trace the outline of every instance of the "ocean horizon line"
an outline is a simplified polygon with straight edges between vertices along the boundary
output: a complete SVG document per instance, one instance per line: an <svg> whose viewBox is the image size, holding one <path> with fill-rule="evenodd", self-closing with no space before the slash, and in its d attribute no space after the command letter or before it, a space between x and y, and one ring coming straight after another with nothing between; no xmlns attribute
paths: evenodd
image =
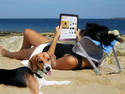
<svg viewBox="0 0 125 94"><path fill-rule="evenodd" d="M78 18L83 20L84 19L97 20L106 19L109 20L107 19L111 20L110 19L118 20L116 19L121 20L125 20L125 17L116 17L112 18ZM30 20L31 19L37 20L35 19L57 19L58 20L60 18L0 18L0 20L4 19L2 20L7 19L13 19L11 20L16 19L23 19L21 20L25 19L23 20L28 19Z"/></svg>

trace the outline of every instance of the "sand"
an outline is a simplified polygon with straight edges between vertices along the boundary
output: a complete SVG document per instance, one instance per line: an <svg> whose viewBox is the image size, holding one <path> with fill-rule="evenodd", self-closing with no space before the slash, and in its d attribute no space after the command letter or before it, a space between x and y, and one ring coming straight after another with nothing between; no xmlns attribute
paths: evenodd
<svg viewBox="0 0 125 94"><path fill-rule="evenodd" d="M59 80L57 81L63 80L67 80L71 81L71 84L67 85L59 85L61 86L56 85L52 86L48 86L41 88L41 92L42 90L44 94L125 94L125 61L125 57L123 54L122 56L118 56L122 68L122 72L119 74L107 74L107 72L105 72L100 76L96 75L96 73L91 69L87 69L78 71L74 71L70 70L71 71L54 70L52 71L52 75L50 76L46 76L44 77L48 80ZM31 94L31 93L28 88L19 88L11 86L7 86L2 84L0 86L0 94ZM23 66L23 65L20 64L20 60L12 59L5 57L0 57L0 69L12 69ZM125 52L124 48L125 44L125 43L123 43L119 45L118 44L116 48L118 51ZM4 36L5 37L0 37L0 42L3 46L1 39L6 37ZM11 48L12 51L12 46ZM10 44L12 45L12 43ZM17 43L18 45L18 42ZM19 50L19 47L18 48ZM1 75L2 77L2 74Z"/></svg>

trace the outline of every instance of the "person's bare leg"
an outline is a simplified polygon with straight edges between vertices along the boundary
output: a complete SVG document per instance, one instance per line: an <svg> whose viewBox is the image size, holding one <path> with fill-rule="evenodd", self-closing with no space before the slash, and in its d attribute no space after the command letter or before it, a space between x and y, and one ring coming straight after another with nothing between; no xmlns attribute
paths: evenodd
<svg viewBox="0 0 125 94"><path fill-rule="evenodd" d="M20 51L16 52L10 52L2 47L0 45L0 53L3 57L4 56L17 59L29 59L29 57L30 57L32 53L38 45L51 41L49 39L43 36L31 29L25 29L24 34L24 39L22 47ZM30 49L31 45L35 46L32 48L31 47Z"/></svg>
<svg viewBox="0 0 125 94"><path fill-rule="evenodd" d="M41 44L46 43L50 41L48 38L41 35L35 31L31 29L25 29L24 32L24 37L23 44L21 49L26 49L31 47L31 45L36 47Z"/></svg>
<svg viewBox="0 0 125 94"><path fill-rule="evenodd" d="M23 49L17 52L11 52L5 49L0 47L1 50L2 48L1 52L2 56L9 57L9 58L13 58L21 60L24 60L29 59L32 53L35 49L36 47L25 49Z"/></svg>
<svg viewBox="0 0 125 94"><path fill-rule="evenodd" d="M56 62L55 66L51 66L54 68L52 69L65 70L71 70L77 67L78 63L77 57L76 59L74 56L70 55L69 56L65 56L56 60ZM87 67L85 68L89 67L92 67L88 60L85 58L83 58L81 67L83 68ZM95 61L94 63L96 63Z"/></svg>
<svg viewBox="0 0 125 94"><path fill-rule="evenodd" d="M56 60L56 62L55 66L51 66L53 67L53 69L66 70L70 70L76 67L78 63L77 59L73 56L69 55L70 56L65 56Z"/></svg>

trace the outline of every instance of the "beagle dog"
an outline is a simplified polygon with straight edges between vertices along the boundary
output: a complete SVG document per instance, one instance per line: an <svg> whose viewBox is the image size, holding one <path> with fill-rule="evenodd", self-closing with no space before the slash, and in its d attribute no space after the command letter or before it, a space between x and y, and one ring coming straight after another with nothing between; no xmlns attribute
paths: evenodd
<svg viewBox="0 0 125 94"><path fill-rule="evenodd" d="M0 78L0 84L10 85L20 87L28 87L32 93L33 94L43 94L40 90L41 86L54 85L64 85L62 84L66 85L70 83L70 81L49 81L45 80L44 75L45 74L50 75L50 74L52 70L51 63L53 62L54 64L55 60L55 56L53 55L50 56L47 52L44 52L33 56L29 61L29 67L22 67L14 69L9 70L5 69L0 69L0 74L2 74Z"/></svg>

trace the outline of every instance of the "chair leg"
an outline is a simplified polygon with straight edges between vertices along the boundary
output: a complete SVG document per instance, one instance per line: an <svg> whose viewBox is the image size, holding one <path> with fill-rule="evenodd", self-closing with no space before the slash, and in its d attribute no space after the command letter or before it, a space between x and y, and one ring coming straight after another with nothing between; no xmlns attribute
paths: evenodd
<svg viewBox="0 0 125 94"><path fill-rule="evenodd" d="M119 71L118 70L119 74L121 71L121 67L118 59L114 48L113 49L113 53L115 57L116 63L116 65Z"/></svg>
<svg viewBox="0 0 125 94"><path fill-rule="evenodd" d="M115 72L111 72L114 74L122 72L121 71L121 69L120 64L115 51L113 47L113 54L115 58L115 63L114 63L116 66L118 70L118 71L114 68L111 66L107 64L106 63L106 59L108 56L106 57L102 63L103 64L102 67L102 73L104 71L104 67L107 67L114 71ZM111 57L111 56L108 57L112 58Z"/></svg>
<svg viewBox="0 0 125 94"><path fill-rule="evenodd" d="M88 60L92 66L95 70L98 75L101 75L102 74L93 62L89 57L88 58L87 56Z"/></svg>

